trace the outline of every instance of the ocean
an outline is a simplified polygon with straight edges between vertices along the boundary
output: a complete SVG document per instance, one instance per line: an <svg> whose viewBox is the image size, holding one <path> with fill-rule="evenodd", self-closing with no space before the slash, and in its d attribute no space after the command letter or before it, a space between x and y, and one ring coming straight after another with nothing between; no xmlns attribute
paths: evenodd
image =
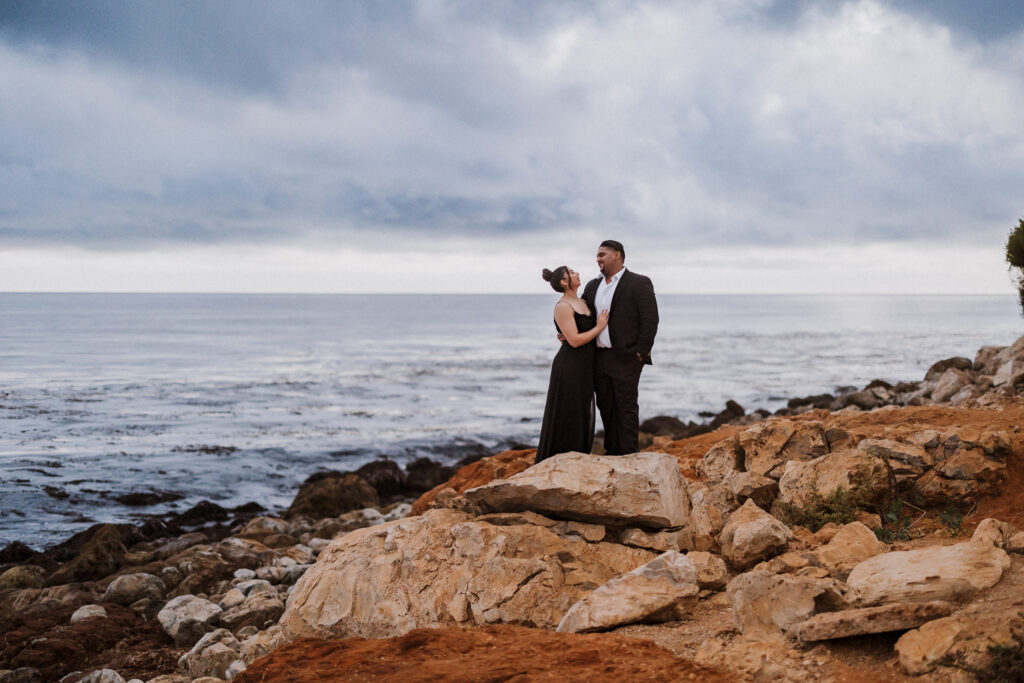
<svg viewBox="0 0 1024 683"><path fill-rule="evenodd" d="M538 440L551 359L558 349L551 314L557 295L338 295L20 294L0 294L0 547L16 539L40 549L96 522L136 521L140 516L184 510L204 498L229 508L253 500L273 509L287 506L302 480L319 469L354 469L382 455L403 463L425 456L447 463L473 453L489 453ZM1015 296L806 296L660 295L661 323L653 353L654 366L645 369L640 388L640 419L664 414L701 422L700 412L719 412L731 398L747 409L776 410L792 397L828 392L880 378L891 382L921 379L929 364L952 355L972 357L980 346L1011 344L1024 330ZM118 503L117 497L156 491L177 499L141 508Z"/></svg>

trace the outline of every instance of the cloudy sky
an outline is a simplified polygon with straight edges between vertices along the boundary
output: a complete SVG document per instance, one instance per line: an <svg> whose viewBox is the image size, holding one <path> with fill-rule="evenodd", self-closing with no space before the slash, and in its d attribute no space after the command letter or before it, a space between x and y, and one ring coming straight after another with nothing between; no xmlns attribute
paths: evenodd
<svg viewBox="0 0 1024 683"><path fill-rule="evenodd" d="M365 2L0 0L0 291L488 291L541 293L540 268L567 263L592 276L597 243L610 236L627 244L627 266L652 276L659 292L832 292L1013 293L1001 252L1008 231L1024 214L1024 5L1017 0L859 0L855 1L729 0L658 2L370 0Z"/></svg>

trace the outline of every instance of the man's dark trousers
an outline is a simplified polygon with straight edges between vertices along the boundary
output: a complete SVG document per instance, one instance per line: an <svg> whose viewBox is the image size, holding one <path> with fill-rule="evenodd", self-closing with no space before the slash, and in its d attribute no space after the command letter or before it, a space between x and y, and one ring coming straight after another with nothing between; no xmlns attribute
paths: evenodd
<svg viewBox="0 0 1024 683"><path fill-rule="evenodd" d="M615 350L598 348L596 352L595 365L595 387L598 407L605 430L604 447L607 455L622 455L638 452L639 421L638 406L638 385L644 363L634 358L623 358Z"/></svg>

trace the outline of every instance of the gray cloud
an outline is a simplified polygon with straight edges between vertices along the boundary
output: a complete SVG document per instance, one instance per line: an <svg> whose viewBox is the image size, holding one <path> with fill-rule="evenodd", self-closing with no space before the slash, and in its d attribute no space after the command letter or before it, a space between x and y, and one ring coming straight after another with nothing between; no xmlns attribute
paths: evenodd
<svg viewBox="0 0 1024 683"><path fill-rule="evenodd" d="M8 2L0 13L0 171L0 246L61 244L106 249L139 249L162 244L271 243L359 240L359 234L420 236L423 240L625 227L660 243L785 245L829 241L999 238L1018 216L1024 132L1019 113L1024 102L1024 22L1014 2L993 2L967 13L958 2L718 2L696 3L509 2L259 3Z"/></svg>

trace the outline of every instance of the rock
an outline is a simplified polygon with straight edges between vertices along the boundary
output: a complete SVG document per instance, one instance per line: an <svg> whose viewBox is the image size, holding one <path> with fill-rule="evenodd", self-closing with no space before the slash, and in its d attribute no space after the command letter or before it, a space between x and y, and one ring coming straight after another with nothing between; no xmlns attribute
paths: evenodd
<svg viewBox="0 0 1024 683"><path fill-rule="evenodd" d="M755 571L739 575L729 582L726 592L732 606L737 626L744 635L779 636L817 612L844 608L846 604L841 584L831 579L823 579L789 575L778 575Z"/></svg>
<svg viewBox="0 0 1024 683"><path fill-rule="evenodd" d="M826 498L839 487L851 492L856 487L863 496L870 499L885 494L889 488L889 472L883 460L859 449L843 449L810 461L789 461L779 482L779 495L777 501L802 508L807 507L819 497Z"/></svg>
<svg viewBox="0 0 1024 683"><path fill-rule="evenodd" d="M242 642L241 647L241 655L242 661L248 664L272 652L287 642L287 638L281 626L275 625L268 629L260 632Z"/></svg>
<svg viewBox="0 0 1024 683"><path fill-rule="evenodd" d="M697 474L710 485L722 480L727 475L741 470L743 461L743 452L739 444L739 439L734 436L714 444L696 465Z"/></svg>
<svg viewBox="0 0 1024 683"><path fill-rule="evenodd" d="M698 586L702 589L717 590L723 588L728 580L728 570L726 564L722 558L707 552L695 551L687 553L687 557L692 563L696 573Z"/></svg>
<svg viewBox="0 0 1024 683"><path fill-rule="evenodd" d="M735 472L726 476L726 480L737 503L742 504L749 499L763 509L769 508L777 496L778 492L778 483L774 479L752 472Z"/></svg>
<svg viewBox="0 0 1024 683"><path fill-rule="evenodd" d="M158 614L157 618L166 633L173 638L176 644L180 647L192 646L206 633L214 630L217 619L222 611L217 605L207 600L191 595L183 595L170 600Z"/></svg>
<svg viewBox="0 0 1024 683"><path fill-rule="evenodd" d="M912 629L934 619L949 615L953 609L951 602L933 601L924 603L894 603L880 606L831 612L814 615L794 628L793 635L802 642L810 642L848 637L852 636Z"/></svg>
<svg viewBox="0 0 1024 683"><path fill-rule="evenodd" d="M22 565L13 567L0 574L0 590L10 589L33 588L43 588L46 572L44 568L33 565Z"/></svg>
<svg viewBox="0 0 1024 683"><path fill-rule="evenodd" d="M538 628L554 628L572 604L612 578L644 564L656 555L647 551L607 542L592 543L573 535L562 536L545 526L528 523L497 525L477 520L465 513L441 509L349 533L333 541L320 555L316 564L298 581L289 597L286 610L279 622L289 638L351 636L375 638L402 635L413 628L465 624L505 623L529 624Z"/></svg>
<svg viewBox="0 0 1024 683"><path fill-rule="evenodd" d="M676 417L670 416L660 415L644 420L640 427L640 431L655 436L670 436L674 439L682 438L689 430L688 426Z"/></svg>
<svg viewBox="0 0 1024 683"><path fill-rule="evenodd" d="M836 399L830 407L834 410L851 407L852 406L864 410L871 410L879 406L883 403L875 392L869 389L864 389ZM839 406L834 408L838 402Z"/></svg>
<svg viewBox="0 0 1024 683"><path fill-rule="evenodd" d="M125 681L119 673L114 670L105 668L105 669L94 671L88 674L79 680L79 683L125 683Z"/></svg>
<svg viewBox="0 0 1024 683"><path fill-rule="evenodd" d="M290 534L292 531L292 525L285 521L279 518L266 516L260 516L249 520L241 530L236 535L240 537L260 537L275 534Z"/></svg>
<svg viewBox="0 0 1024 683"><path fill-rule="evenodd" d="M528 450L510 450L491 457L486 457L474 463L468 464L457 470L450 480L441 483L420 497L413 505L409 514L418 515L429 509L440 507L459 509L452 505L434 505L434 500L442 490L450 491L449 495L454 496L497 479L508 478L532 466L535 453L534 449Z"/></svg>
<svg viewBox="0 0 1024 683"><path fill-rule="evenodd" d="M948 402L952 397L970 383L970 377L966 372L953 368L949 368L935 381L931 395L933 400L938 403Z"/></svg>
<svg viewBox="0 0 1024 683"><path fill-rule="evenodd" d="M724 410L717 414L712 420L709 426L712 430L719 428L723 425L731 423L745 415L745 411L743 407L734 400L728 400Z"/></svg>
<svg viewBox="0 0 1024 683"><path fill-rule="evenodd" d="M997 387L1014 387L1024 382L1024 359L1016 358L1007 361L1000 366L993 377L993 385Z"/></svg>
<svg viewBox="0 0 1024 683"><path fill-rule="evenodd" d="M688 528L692 530L694 546L697 550L709 550L717 546L719 536L728 517L738 506L728 482L722 481L709 487L696 486L691 491L691 501L692 507Z"/></svg>
<svg viewBox="0 0 1024 683"><path fill-rule="evenodd" d="M221 614L219 618L219 624L232 631L236 631L242 627L250 625L260 628L266 627L268 623L275 623L283 613L285 606L283 602L274 595L263 592L258 592L246 598L244 602L229 609Z"/></svg>
<svg viewBox="0 0 1024 683"><path fill-rule="evenodd" d="M43 683L43 678L38 669L30 667L22 667L14 670L0 670L0 683Z"/></svg>
<svg viewBox="0 0 1024 683"><path fill-rule="evenodd" d="M979 494L994 493L1000 490L1007 478L1006 462L1010 451L1007 440L1001 433L986 431L978 433L951 434L947 436L936 450L934 469L925 473L914 482L913 493L917 503L928 505L957 504L971 501Z"/></svg>
<svg viewBox="0 0 1024 683"><path fill-rule="evenodd" d="M946 372L951 369L962 371L969 371L973 369L974 365L970 359L963 357L952 357L935 363L929 368L924 377L925 381L935 381Z"/></svg>
<svg viewBox="0 0 1024 683"><path fill-rule="evenodd" d="M519 474L465 491L465 496L471 502L492 511L531 510L567 519L613 525L639 525L657 528L685 526L689 518L690 504L685 480L679 471L678 461L672 456L660 453L645 452L623 456L596 456L578 453L566 453L549 458Z"/></svg>
<svg viewBox="0 0 1024 683"><path fill-rule="evenodd" d="M781 522L758 507L752 500L748 501L730 516L719 538L723 558L732 566L741 569L749 567L761 560L784 551L792 535L788 528Z"/></svg>
<svg viewBox="0 0 1024 683"><path fill-rule="evenodd" d="M743 470L778 479L788 461L815 459L830 452L822 423L814 421L798 422L777 418L768 420L754 426L738 435L739 446L744 454L744 463Z"/></svg>
<svg viewBox="0 0 1024 683"><path fill-rule="evenodd" d="M971 538L971 542L985 542L1010 552L1021 552L1024 548L1024 533L1011 524L995 519L987 518L981 522L975 530Z"/></svg>
<svg viewBox="0 0 1024 683"><path fill-rule="evenodd" d="M233 588L223 595L217 604L223 610L227 610L244 602L246 597L241 591L236 588Z"/></svg>
<svg viewBox="0 0 1024 683"><path fill-rule="evenodd" d="M557 627L558 632L576 633L591 632L640 621L662 621L677 618L689 612L696 603L699 591L695 566L686 556L676 551L668 551L641 567L612 579L584 597L570 608Z"/></svg>
<svg viewBox="0 0 1024 683"><path fill-rule="evenodd" d="M628 527L618 531L618 542L627 545L662 552L670 550L681 551L693 550L693 542L692 535L688 529L666 530L654 532L638 528Z"/></svg>
<svg viewBox="0 0 1024 683"><path fill-rule="evenodd" d="M905 474L919 475L934 464L934 458L923 446L886 439L867 438L858 443L857 448L879 458L885 459L896 476Z"/></svg>
<svg viewBox="0 0 1024 683"><path fill-rule="evenodd" d="M857 592L857 605L864 606L896 602L919 602L942 600L954 602L971 598L978 592L996 584L1010 565L1010 559L1004 551L988 543L969 541L952 545L893 552L877 555L857 565L848 576L847 584Z"/></svg>
<svg viewBox="0 0 1024 683"><path fill-rule="evenodd" d="M152 574L144 573L122 575L108 585L103 598L104 602L111 602L123 605L129 605L143 598L149 598L155 600L159 600L163 598L166 588L162 580Z"/></svg>
<svg viewBox="0 0 1024 683"><path fill-rule="evenodd" d="M105 524L96 529L89 540L85 543L75 558L63 565L47 579L46 585L52 586L80 581L86 581L100 579L117 571L127 551L123 543L117 525Z"/></svg>
<svg viewBox="0 0 1024 683"><path fill-rule="evenodd" d="M293 518L303 515L316 519L335 517L347 511L379 505L380 501L375 489L358 475L327 472L312 475L303 483L286 513L286 518Z"/></svg>
<svg viewBox="0 0 1024 683"><path fill-rule="evenodd" d="M70 617L70 623L75 624L82 621L93 618L107 618L107 610L100 605L91 604L84 605L76 610Z"/></svg>
<svg viewBox="0 0 1024 683"><path fill-rule="evenodd" d="M895 647L900 663L907 672L913 675L926 674L941 664L982 669L991 662L991 647L998 645L1006 646L1020 640L1024 635L1024 604L1018 602L1012 606L972 605L961 613L927 622L919 628L905 633L897 642Z"/></svg>
<svg viewBox="0 0 1024 683"><path fill-rule="evenodd" d="M361 477L375 489L381 499L385 500L403 494L406 489L406 473L394 462L386 458L382 458L366 464L357 469L355 473Z"/></svg>
<svg viewBox="0 0 1024 683"><path fill-rule="evenodd" d="M406 488L413 493L421 493L426 492L448 481L455 473L455 468L444 466L439 463L428 458L420 458L406 465Z"/></svg>
<svg viewBox="0 0 1024 683"><path fill-rule="evenodd" d="M873 531L860 522L853 522L842 527L829 542L815 550L814 554L820 564L830 570L839 578L845 578L856 565L887 550L886 545L877 539Z"/></svg>
<svg viewBox="0 0 1024 683"><path fill-rule="evenodd" d="M208 676L229 680L245 669L245 663L240 659L241 644L229 630L219 628L203 636L179 662L179 667L184 668L192 679Z"/></svg>

